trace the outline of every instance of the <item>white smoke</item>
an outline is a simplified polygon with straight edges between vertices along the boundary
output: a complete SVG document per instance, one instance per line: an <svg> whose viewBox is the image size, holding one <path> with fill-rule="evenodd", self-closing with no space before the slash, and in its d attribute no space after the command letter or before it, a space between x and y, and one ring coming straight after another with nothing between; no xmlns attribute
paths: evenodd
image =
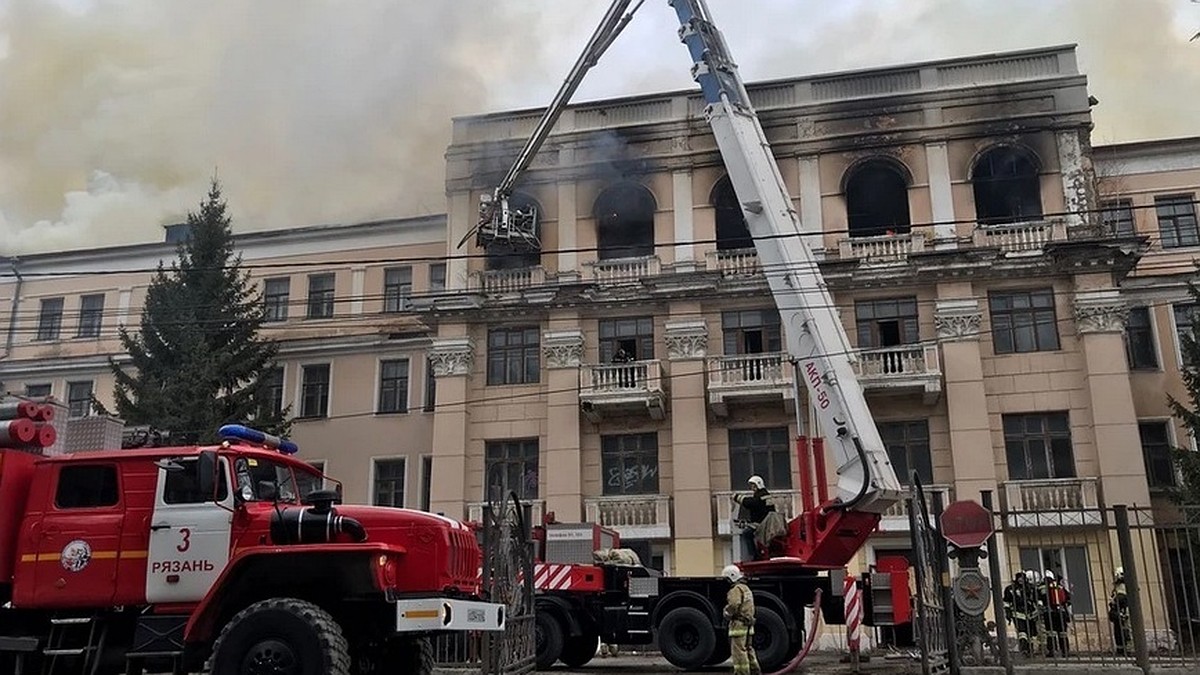
<svg viewBox="0 0 1200 675"><path fill-rule="evenodd" d="M238 231L360 220L445 211L443 158L453 115L546 104L608 3L553 0L222 0L0 0L0 254L159 240L161 225L177 221L202 198L214 173L221 179ZM1200 133L1192 113L1200 102L1200 42L1187 43L1200 24L1200 6L1183 0L848 0L709 0L747 80L783 77L1073 42L1079 43L1080 65L1100 103L1094 110L1097 143ZM686 52L675 36L674 15L665 0L647 0L640 14L586 81L576 100L691 87Z"/></svg>

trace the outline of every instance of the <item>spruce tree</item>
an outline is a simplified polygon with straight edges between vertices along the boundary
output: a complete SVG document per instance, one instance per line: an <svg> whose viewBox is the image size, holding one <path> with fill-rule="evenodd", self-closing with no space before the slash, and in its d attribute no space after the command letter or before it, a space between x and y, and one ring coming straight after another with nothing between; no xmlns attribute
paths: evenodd
<svg viewBox="0 0 1200 675"><path fill-rule="evenodd" d="M228 423L247 423L270 433L286 434L290 425L287 411L269 410L268 376L275 365L277 343L257 336L264 320L264 307L257 289L241 269L241 255L235 253L230 222L218 182L214 179L198 213L189 212L186 225L190 235L180 244L169 271L161 262L149 287L137 334L120 329L120 341L131 360L132 372L127 372L110 357L109 364L116 379L114 395L118 415L131 425L145 425L170 432L172 443L214 443L219 426Z"/></svg>
<svg viewBox="0 0 1200 675"><path fill-rule="evenodd" d="M1182 421L1192 437L1200 438L1200 339L1200 312L1194 312L1191 317L1191 330L1180 332L1180 344L1182 365L1181 374L1187 394L1187 405L1168 394L1169 403L1175 416ZM1173 448L1172 452L1174 464L1179 470L1179 483L1173 495L1178 502L1189 505L1200 505L1200 454L1188 448ZM1189 293L1196 304L1200 307L1200 290L1194 282L1188 282Z"/></svg>

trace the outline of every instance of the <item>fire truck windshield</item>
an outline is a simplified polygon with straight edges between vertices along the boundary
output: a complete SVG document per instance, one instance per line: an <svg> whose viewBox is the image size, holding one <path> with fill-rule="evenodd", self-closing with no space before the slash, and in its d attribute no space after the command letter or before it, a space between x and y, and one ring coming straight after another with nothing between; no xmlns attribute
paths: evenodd
<svg viewBox="0 0 1200 675"><path fill-rule="evenodd" d="M275 501L297 503L302 493L297 490L297 484L290 466L284 463L256 457L239 457L235 463L235 469L238 493L243 501ZM305 476L305 481L312 480L310 476Z"/></svg>

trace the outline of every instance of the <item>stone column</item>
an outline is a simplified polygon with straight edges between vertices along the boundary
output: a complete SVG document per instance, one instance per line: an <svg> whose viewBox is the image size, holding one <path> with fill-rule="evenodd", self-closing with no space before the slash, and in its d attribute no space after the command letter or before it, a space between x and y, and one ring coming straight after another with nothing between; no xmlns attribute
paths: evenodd
<svg viewBox="0 0 1200 675"><path fill-rule="evenodd" d="M935 248L957 248L956 238L957 234L951 186L951 176L946 142L932 142L925 145L932 217L935 223L933 234Z"/></svg>
<svg viewBox="0 0 1200 675"><path fill-rule="evenodd" d="M1100 479L1106 503L1132 506L1149 506L1150 499L1123 338L1127 308L1117 289L1076 291L1074 303L1075 320L1086 364L1085 387L1089 395Z"/></svg>
<svg viewBox="0 0 1200 675"><path fill-rule="evenodd" d="M947 297L936 300L935 323L940 346L949 424L950 445L955 479L955 499L980 500L979 491L985 489L996 490L995 462L982 369L981 351L979 343L982 318L978 301L970 297ZM969 283L963 290L971 292Z"/></svg>
<svg viewBox="0 0 1200 675"><path fill-rule="evenodd" d="M1080 139L1081 130L1067 130L1056 133L1059 166L1064 193L1065 221L1068 231L1081 227L1092 220L1091 208L1093 203L1093 172L1089 158L1085 155Z"/></svg>
<svg viewBox="0 0 1200 675"><path fill-rule="evenodd" d="M672 443L674 532L674 556L675 573L679 575L710 575L714 573L713 520L704 367L707 350L707 328L702 320L667 321L665 338L670 364L670 406Z"/></svg>
<svg viewBox="0 0 1200 675"><path fill-rule="evenodd" d="M433 459L430 502L431 510L455 518L464 518L466 501L482 501L482 495L467 495L467 455L469 443L469 406L463 404L468 400L468 384L474 361L474 342L468 336L435 340L430 353L430 364L436 379L436 403L433 433Z"/></svg>
<svg viewBox="0 0 1200 675"><path fill-rule="evenodd" d="M546 511L554 513L559 522L582 522L581 501L582 497L580 412L579 403L579 368L583 357L584 339L582 332L576 329L544 332L542 344L544 360L547 371L547 426L545 456Z"/></svg>
<svg viewBox="0 0 1200 675"><path fill-rule="evenodd" d="M678 272L691 272L696 270L697 266L693 241L695 240L693 211L692 173L689 169L673 172L673 200L674 232L676 244L674 269Z"/></svg>

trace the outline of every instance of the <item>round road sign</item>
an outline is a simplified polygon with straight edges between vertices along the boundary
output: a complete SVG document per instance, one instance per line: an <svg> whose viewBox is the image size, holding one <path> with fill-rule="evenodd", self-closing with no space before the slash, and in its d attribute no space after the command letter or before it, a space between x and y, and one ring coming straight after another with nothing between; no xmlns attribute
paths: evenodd
<svg viewBox="0 0 1200 675"><path fill-rule="evenodd" d="M948 542L960 548L976 548L984 545L994 531L992 513L976 502L964 500L954 502L945 509L941 516L941 533Z"/></svg>

